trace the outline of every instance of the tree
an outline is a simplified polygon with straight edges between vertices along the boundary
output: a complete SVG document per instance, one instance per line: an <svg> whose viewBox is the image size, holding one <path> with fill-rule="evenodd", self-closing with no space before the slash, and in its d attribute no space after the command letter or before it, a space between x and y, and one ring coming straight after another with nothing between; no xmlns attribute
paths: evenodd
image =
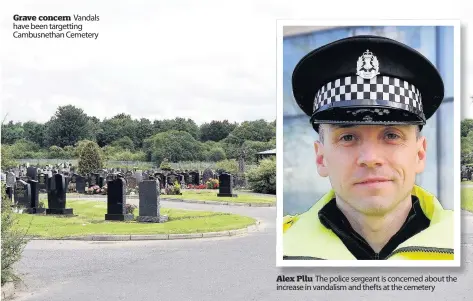
<svg viewBox="0 0 473 301"><path fill-rule="evenodd" d="M473 119L465 119L461 121L461 137L467 137L469 133L469 132L473 130Z"/></svg>
<svg viewBox="0 0 473 301"><path fill-rule="evenodd" d="M24 130L20 122L14 123L11 120L7 125L2 124L1 133L2 131L1 138L1 143L4 144L12 144L19 140L24 138Z"/></svg>
<svg viewBox="0 0 473 301"><path fill-rule="evenodd" d="M192 119L186 119L178 117L174 119L169 119L157 121L153 123L155 133L165 132L173 130L182 131L189 133L195 140L199 139L200 135L200 129Z"/></svg>
<svg viewBox="0 0 473 301"><path fill-rule="evenodd" d="M200 128L201 136L201 141L205 142L209 140L214 141L219 141L225 138L237 127L237 123L229 123L227 119L223 121L211 121L210 123L206 123L202 124Z"/></svg>
<svg viewBox="0 0 473 301"><path fill-rule="evenodd" d="M24 136L25 139L30 141L33 142L43 148L45 140L44 142L45 128L46 130L46 128L44 124L39 123L32 121L28 121L23 124Z"/></svg>
<svg viewBox="0 0 473 301"><path fill-rule="evenodd" d="M78 166L80 173L85 174L94 172L98 169L103 168L104 164L103 160L103 156L99 147L96 143L91 141L87 141L83 146L79 155L79 159Z"/></svg>
<svg viewBox="0 0 473 301"><path fill-rule="evenodd" d="M17 163L14 159L11 153L10 147L4 146L2 146L1 149L1 169L5 171L6 170L17 165Z"/></svg>
<svg viewBox="0 0 473 301"><path fill-rule="evenodd" d="M49 146L55 145L62 147L69 145L74 145L79 141L85 139L91 139L92 135L88 117L82 110L71 105L60 106L53 117L46 124L46 131L45 140L47 141L46 145Z"/></svg>
<svg viewBox="0 0 473 301"><path fill-rule="evenodd" d="M132 151L134 150L134 146L133 142L131 138L127 136L125 136L111 143L111 146L119 148L123 150L128 150Z"/></svg>
<svg viewBox="0 0 473 301"><path fill-rule="evenodd" d="M172 130L163 133L159 133L145 140L143 149L148 153L148 157L151 161L160 162L167 158L170 162L189 161L200 161L203 157L203 148L200 142L194 139L188 132Z"/></svg>

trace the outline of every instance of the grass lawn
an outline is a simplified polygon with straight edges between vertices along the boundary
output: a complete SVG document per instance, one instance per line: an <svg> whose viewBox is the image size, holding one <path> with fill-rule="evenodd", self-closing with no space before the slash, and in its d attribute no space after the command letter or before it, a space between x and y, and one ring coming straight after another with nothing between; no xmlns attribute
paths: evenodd
<svg viewBox="0 0 473 301"><path fill-rule="evenodd" d="M461 188L461 208L468 211L473 212L473 188L472 188L465 187Z"/></svg>
<svg viewBox="0 0 473 301"><path fill-rule="evenodd" d="M473 184L473 181L462 181L461 184Z"/></svg>
<svg viewBox="0 0 473 301"><path fill-rule="evenodd" d="M214 201L229 202L254 203L268 203L273 204L277 201L275 196L256 195L257 194L236 193L238 197L217 197L218 190L211 190L203 189L201 190L183 190L181 195L161 195L161 198L174 198L194 200Z"/></svg>
<svg viewBox="0 0 473 301"><path fill-rule="evenodd" d="M254 223L255 219L238 215L225 213L161 208L159 213L169 216L169 221L164 223L139 223L134 221L124 222L105 221L104 217L106 213L106 202L100 201L89 201L67 200L67 207L73 209L76 216L72 217L18 214L19 222L19 226L25 229L29 227L28 235L53 238L57 238L69 236L100 234L162 234L195 233L211 232L243 228ZM135 218L139 215L138 209L135 209L134 214Z"/></svg>

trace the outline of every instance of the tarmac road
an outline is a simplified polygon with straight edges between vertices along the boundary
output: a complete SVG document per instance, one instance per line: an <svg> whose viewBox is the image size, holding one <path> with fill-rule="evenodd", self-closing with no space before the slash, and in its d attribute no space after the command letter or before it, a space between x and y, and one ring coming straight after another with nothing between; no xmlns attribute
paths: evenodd
<svg viewBox="0 0 473 301"><path fill-rule="evenodd" d="M250 232L247 236L189 240L104 242L66 241L31 241L27 246L18 267L27 286L17 294L16 300L72 301L95 300L270 300L342 300L345 296L351 300L395 300L412 301L427 298L431 301L442 300L472 300L473 292L473 215L465 212L463 216L462 268L276 268L275 250L276 240L275 229L276 207L244 207L168 202L162 201L163 207L230 212L253 217L262 221L258 232ZM278 276L315 275L328 276L419 276L423 275L440 276L450 275L458 277L457 283L437 283L434 292L423 291L276 291L276 280Z"/></svg>

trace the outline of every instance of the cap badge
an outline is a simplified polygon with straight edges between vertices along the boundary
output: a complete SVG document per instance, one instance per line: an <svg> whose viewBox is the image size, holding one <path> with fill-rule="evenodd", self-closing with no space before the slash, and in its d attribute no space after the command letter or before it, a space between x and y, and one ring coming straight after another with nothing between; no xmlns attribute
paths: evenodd
<svg viewBox="0 0 473 301"><path fill-rule="evenodd" d="M377 58L373 53L368 50L366 50L363 54L363 55L358 58L357 65L357 75L364 79L371 79L375 77L380 74L379 71L379 62Z"/></svg>

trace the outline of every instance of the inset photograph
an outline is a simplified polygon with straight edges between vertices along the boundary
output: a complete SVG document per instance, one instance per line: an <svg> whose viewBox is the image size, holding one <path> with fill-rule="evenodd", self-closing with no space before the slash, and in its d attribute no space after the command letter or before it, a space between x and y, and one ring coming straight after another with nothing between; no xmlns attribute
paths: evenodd
<svg viewBox="0 0 473 301"><path fill-rule="evenodd" d="M459 21L414 22L384 21L337 26L293 21L278 21L278 120L277 131L278 173L277 266L460 266L460 231L460 108L460 32Z"/></svg>

